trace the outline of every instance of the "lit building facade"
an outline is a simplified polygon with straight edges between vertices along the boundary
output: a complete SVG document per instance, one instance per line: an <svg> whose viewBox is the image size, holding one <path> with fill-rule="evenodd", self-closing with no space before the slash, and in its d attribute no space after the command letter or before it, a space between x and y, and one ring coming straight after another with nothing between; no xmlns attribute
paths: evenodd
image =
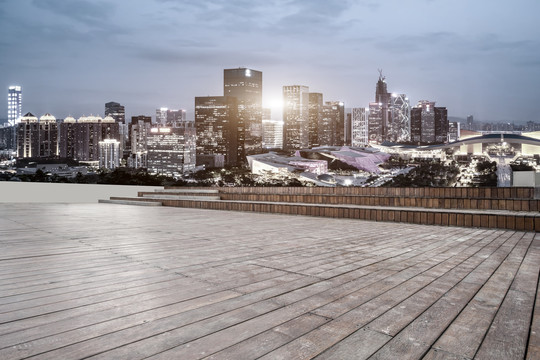
<svg viewBox="0 0 540 360"><path fill-rule="evenodd" d="M64 120L60 125L60 156L63 157L73 158L74 160L99 162L99 142L108 139L121 140L120 128L121 124L117 122L110 116L103 118L96 116L82 116L75 123L73 118L69 117Z"/></svg>
<svg viewBox="0 0 540 360"><path fill-rule="evenodd" d="M263 147L266 149L283 149L283 122L276 120L265 119L263 122Z"/></svg>
<svg viewBox="0 0 540 360"><path fill-rule="evenodd" d="M320 146L319 135L319 124L322 124L323 108L323 93L318 93L310 92L309 95L308 116L309 118L309 147L316 147Z"/></svg>
<svg viewBox="0 0 540 360"><path fill-rule="evenodd" d="M343 146L344 142L344 124L345 126L344 117L345 116L344 109L344 103L337 101L326 101L322 108L322 118L318 128L318 132L319 146Z"/></svg>
<svg viewBox="0 0 540 360"><path fill-rule="evenodd" d="M58 155L58 126L55 117L48 113L40 117L39 122L39 157L53 157Z"/></svg>
<svg viewBox="0 0 540 360"><path fill-rule="evenodd" d="M244 152L243 146L239 146L238 139L239 133L238 120L238 102L236 97L228 96L212 96L208 97L195 97L195 122L197 138L196 146L197 148L197 155L220 155L224 156L225 165L236 165L242 161L242 155Z"/></svg>
<svg viewBox="0 0 540 360"><path fill-rule="evenodd" d="M224 69L224 96L235 97L238 103L238 132L237 139L238 145L241 149L239 156L239 161L244 161L245 156L262 152L263 131L262 124L262 72L256 70L245 68L239 68L235 69Z"/></svg>
<svg viewBox="0 0 540 360"><path fill-rule="evenodd" d="M113 139L106 139L99 142L99 168L113 170L119 167L121 158L120 145L120 141Z"/></svg>
<svg viewBox="0 0 540 360"><path fill-rule="evenodd" d="M405 94L400 94L392 93L390 97L389 109L390 115L390 119L387 133L386 140L392 142L407 142L411 141L411 111L409 99Z"/></svg>
<svg viewBox="0 0 540 360"><path fill-rule="evenodd" d="M435 107L435 102L426 100L422 100L418 102L417 106L411 109L411 141L422 144L427 144L444 143L448 141L449 125L447 115L447 109L444 107Z"/></svg>
<svg viewBox="0 0 540 360"><path fill-rule="evenodd" d="M16 130L17 128L17 157L20 158L39 157L39 127L38 118L31 113L28 113L19 119L20 121L17 125Z"/></svg>
<svg viewBox="0 0 540 360"><path fill-rule="evenodd" d="M368 132L369 134L368 119L369 109L365 108L353 108L351 111L351 133L352 131L351 145L354 147L364 147L368 145L369 139Z"/></svg>
<svg viewBox="0 0 540 360"><path fill-rule="evenodd" d="M129 139L130 155L128 161L128 166L135 168L147 168L147 138L151 128L152 128L151 116L138 115L140 116L133 116L129 128Z"/></svg>
<svg viewBox="0 0 540 360"><path fill-rule="evenodd" d="M162 175L175 177L186 173L195 171L196 163L196 135L195 124L192 122L185 122L175 127L152 127L147 135L147 167L150 174Z"/></svg>
<svg viewBox="0 0 540 360"><path fill-rule="evenodd" d="M293 151L309 147L309 87L300 85L283 86L283 103L284 141L283 145L285 150Z"/></svg>
<svg viewBox="0 0 540 360"><path fill-rule="evenodd" d="M9 86L8 91L8 124L13 126L20 122L22 115L22 86Z"/></svg>
<svg viewBox="0 0 540 360"><path fill-rule="evenodd" d="M382 103L377 102L369 103L368 126L368 137L370 142L382 143L383 139L383 125L384 117L383 115L386 111Z"/></svg>

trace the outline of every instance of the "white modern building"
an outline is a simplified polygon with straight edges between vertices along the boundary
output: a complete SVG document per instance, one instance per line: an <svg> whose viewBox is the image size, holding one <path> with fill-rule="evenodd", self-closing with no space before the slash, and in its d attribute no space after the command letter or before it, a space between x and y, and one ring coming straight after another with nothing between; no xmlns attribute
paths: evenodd
<svg viewBox="0 0 540 360"><path fill-rule="evenodd" d="M351 140L353 147L364 147L368 145L369 138L368 133L368 120L369 108L352 108L351 113L352 113L351 120L351 131L352 135Z"/></svg>
<svg viewBox="0 0 540 360"><path fill-rule="evenodd" d="M120 164L121 155L120 150L120 142L115 139L106 139L99 142L99 167L112 170L116 169Z"/></svg>
<svg viewBox="0 0 540 360"><path fill-rule="evenodd" d="M22 86L9 86L8 91L8 125L13 126L20 122L22 115Z"/></svg>

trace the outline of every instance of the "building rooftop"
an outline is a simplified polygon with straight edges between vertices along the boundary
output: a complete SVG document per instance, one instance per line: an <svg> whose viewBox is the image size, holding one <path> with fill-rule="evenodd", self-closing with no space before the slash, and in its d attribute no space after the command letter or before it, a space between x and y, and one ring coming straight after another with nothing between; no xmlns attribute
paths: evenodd
<svg viewBox="0 0 540 360"><path fill-rule="evenodd" d="M2 285L0 308L0 359L19 359L34 356L40 359L144 359L313 359L423 359L540 359L540 301L536 301L540 263L540 233L473 228L445 227L355 220L163 207L145 207L102 204L4 204L0 204L0 273Z"/></svg>

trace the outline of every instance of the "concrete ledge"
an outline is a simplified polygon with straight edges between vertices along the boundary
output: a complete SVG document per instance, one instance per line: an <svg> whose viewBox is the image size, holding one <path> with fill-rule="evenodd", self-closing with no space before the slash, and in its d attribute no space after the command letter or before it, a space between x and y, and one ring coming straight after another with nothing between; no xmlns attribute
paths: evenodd
<svg viewBox="0 0 540 360"><path fill-rule="evenodd" d="M145 193L142 196L142 198L159 199L183 200L220 200L220 196L203 196L181 195L171 195L157 194L157 195Z"/></svg>
<svg viewBox="0 0 540 360"><path fill-rule="evenodd" d="M121 200L111 199L107 200L105 199L101 199L97 201L99 202L97 203L107 203L121 205L126 205L147 206L162 206L162 202L154 202L135 200Z"/></svg>

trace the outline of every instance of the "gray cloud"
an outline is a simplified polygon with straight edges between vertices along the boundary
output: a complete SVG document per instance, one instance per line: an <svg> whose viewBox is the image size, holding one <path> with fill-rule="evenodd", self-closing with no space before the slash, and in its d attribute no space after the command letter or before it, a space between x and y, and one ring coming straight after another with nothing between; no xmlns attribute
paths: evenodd
<svg viewBox="0 0 540 360"><path fill-rule="evenodd" d="M113 3L108 3L101 1L77 0L33 0L33 5L38 8L49 11L62 16L84 22L88 25L94 25L96 26L105 22L111 15L115 7Z"/></svg>

